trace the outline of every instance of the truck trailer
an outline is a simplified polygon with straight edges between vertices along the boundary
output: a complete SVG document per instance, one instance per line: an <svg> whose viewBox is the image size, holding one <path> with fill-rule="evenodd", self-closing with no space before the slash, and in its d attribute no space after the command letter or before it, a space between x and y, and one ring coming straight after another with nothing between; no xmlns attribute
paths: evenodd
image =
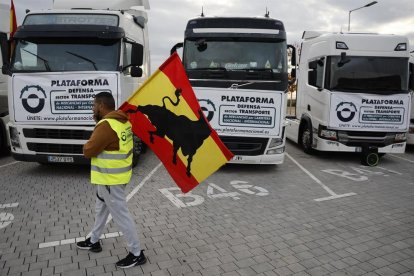
<svg viewBox="0 0 414 276"><path fill-rule="evenodd" d="M202 17L189 20L185 30L184 43L179 43L172 48L171 53L183 46L183 64L200 105L211 125L217 132L224 144L233 152L234 156L230 163L261 164L280 164L284 161L285 141L285 131L286 97L288 85L288 63L286 33L282 21L267 17Z"/></svg>
<svg viewBox="0 0 414 276"><path fill-rule="evenodd" d="M90 136L95 125L92 109L95 95L100 92L110 92L115 98L116 106L120 105L150 76L150 64L147 16L149 5L147 0L71 1L55 0L52 10L29 11L15 33L11 41L6 41L2 34L3 73L8 75L8 100L10 117L9 128L12 155L16 160L46 163L90 163L83 157L82 150L83 146ZM134 164L141 150L141 141L134 137ZM8 45L13 46L9 52Z"/></svg>
<svg viewBox="0 0 414 276"><path fill-rule="evenodd" d="M298 70L296 104L295 115L287 118L287 138L301 145L306 154L314 151L355 152L362 153L361 162L365 165L373 166L378 164L380 156L387 153L404 153L406 144L411 102L411 96L408 86L408 71L409 61L408 40L405 36L376 34L304 32Z"/></svg>

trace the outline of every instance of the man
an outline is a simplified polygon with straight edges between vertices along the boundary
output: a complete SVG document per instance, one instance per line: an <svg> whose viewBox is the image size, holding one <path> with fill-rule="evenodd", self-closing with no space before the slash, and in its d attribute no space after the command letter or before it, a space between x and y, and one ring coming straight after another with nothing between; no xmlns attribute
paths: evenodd
<svg viewBox="0 0 414 276"><path fill-rule="evenodd" d="M94 101L93 112L94 118L97 124L88 142L84 145L83 150L84 157L91 158L91 183L96 185L96 190L97 196L95 208L95 223L91 232L91 236L85 240L77 243L77 248L89 250L92 252L101 252L102 248L99 239L105 226L108 215L111 214L115 222L123 234L127 242L129 253L125 258L117 262L116 266L120 268L126 268L144 264L147 260L140 246L135 224L129 212L125 198L124 189L131 179L132 171L133 136L127 113L119 110L115 111L115 102L113 96L107 92L102 92L97 94Z"/></svg>

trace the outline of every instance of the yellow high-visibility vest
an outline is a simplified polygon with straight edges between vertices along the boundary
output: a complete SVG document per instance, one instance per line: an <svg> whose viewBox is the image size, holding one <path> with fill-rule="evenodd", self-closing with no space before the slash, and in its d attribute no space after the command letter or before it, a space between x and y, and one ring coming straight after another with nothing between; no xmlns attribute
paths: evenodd
<svg viewBox="0 0 414 276"><path fill-rule="evenodd" d="M132 174L133 137L132 127L128 120L125 124L114 119L103 119L98 122L99 124L106 120L109 123L111 127L116 133L119 139L119 151L103 151L97 156L91 158L91 183L99 185L115 185L126 184L130 181Z"/></svg>

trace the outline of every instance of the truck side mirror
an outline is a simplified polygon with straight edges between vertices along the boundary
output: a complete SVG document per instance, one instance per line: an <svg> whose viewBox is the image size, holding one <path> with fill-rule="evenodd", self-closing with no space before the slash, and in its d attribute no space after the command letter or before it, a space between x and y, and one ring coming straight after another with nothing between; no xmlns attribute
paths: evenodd
<svg viewBox="0 0 414 276"><path fill-rule="evenodd" d="M296 69L294 68L292 68L290 73L291 79L289 82L289 84L293 84L296 80Z"/></svg>
<svg viewBox="0 0 414 276"><path fill-rule="evenodd" d="M409 89L410 89L414 91L414 63L409 63Z"/></svg>
<svg viewBox="0 0 414 276"><path fill-rule="evenodd" d="M0 33L0 42L2 61L3 61L2 68L2 74L9 75L10 75L10 57L8 40L7 35L6 33Z"/></svg>
<svg viewBox="0 0 414 276"><path fill-rule="evenodd" d="M290 49L291 49L291 63L290 61L291 68L291 72L290 74L293 81L293 83L296 78L296 47L295 47L292 45L287 45L287 48Z"/></svg>
<svg viewBox="0 0 414 276"><path fill-rule="evenodd" d="M5 75L11 75L10 66L10 64L3 64L2 69L2 74Z"/></svg>
<svg viewBox="0 0 414 276"><path fill-rule="evenodd" d="M309 66L308 77L308 84L312 86L316 86L317 74L317 66L318 60L314 60L310 62L309 61L308 68Z"/></svg>
<svg viewBox="0 0 414 276"><path fill-rule="evenodd" d="M324 63L325 58L323 57L316 60L311 61L308 65L310 70L308 72L308 84L317 87L320 92L323 88L322 80L322 75Z"/></svg>
<svg viewBox="0 0 414 276"><path fill-rule="evenodd" d="M346 52L341 52L341 58L337 65L339 67L341 67L347 63L351 61L350 59L346 57Z"/></svg>
<svg viewBox="0 0 414 276"><path fill-rule="evenodd" d="M143 54L144 52L143 45L136 43L132 43L131 56L131 65L134 66L141 66L143 63Z"/></svg>
<svg viewBox="0 0 414 276"><path fill-rule="evenodd" d="M317 60L316 60L309 62L309 66L308 64L309 69L314 70L318 69L317 68Z"/></svg>
<svg viewBox="0 0 414 276"><path fill-rule="evenodd" d="M316 72L315 70L311 70L309 71L308 72L308 84L314 86L316 86Z"/></svg>
<svg viewBox="0 0 414 276"><path fill-rule="evenodd" d="M136 66L132 66L130 70L130 73L131 77L141 77L143 73L143 71L140 67Z"/></svg>
<svg viewBox="0 0 414 276"><path fill-rule="evenodd" d="M179 42L181 43L178 43L172 47L170 51L170 55L171 55L175 52L176 52L178 48L182 48L183 46L183 42Z"/></svg>

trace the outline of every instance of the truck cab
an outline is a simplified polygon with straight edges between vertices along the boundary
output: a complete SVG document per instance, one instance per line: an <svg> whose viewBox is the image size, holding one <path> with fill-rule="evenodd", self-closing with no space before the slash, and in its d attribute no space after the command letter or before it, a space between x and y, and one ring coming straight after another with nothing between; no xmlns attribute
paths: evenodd
<svg viewBox="0 0 414 276"><path fill-rule="evenodd" d="M150 65L147 17L148 1L132 0L97 1L73 1L55 0L53 9L28 12L13 37L11 45L14 45L10 62L4 62L3 73L8 75L10 118L9 126L12 155L15 159L23 161L36 161L42 163L66 162L71 163L90 163L82 154L83 145L89 138L95 125L92 109L95 94L105 91L112 93L118 108L150 75ZM135 144L134 161L140 153L141 145L139 139L134 137ZM2 47L3 52L8 52L7 47Z"/></svg>
<svg viewBox="0 0 414 276"><path fill-rule="evenodd" d="M288 65L286 35L285 29L282 21L267 17L201 17L188 20L183 42L173 47L172 52L179 47L183 47L183 64L200 105L211 125L216 131L225 145L235 155L230 162L248 164L280 164L284 161L285 143L285 134L284 130L286 98L288 83Z"/></svg>
<svg viewBox="0 0 414 276"><path fill-rule="evenodd" d="M297 94L295 116L288 117L287 138L300 144L305 152L310 153L314 151L361 152L362 164L374 165L378 163L380 155L387 153L401 153L405 151L410 112L411 98L408 87L408 40L405 36L369 34L334 33L304 32L298 72Z"/></svg>

